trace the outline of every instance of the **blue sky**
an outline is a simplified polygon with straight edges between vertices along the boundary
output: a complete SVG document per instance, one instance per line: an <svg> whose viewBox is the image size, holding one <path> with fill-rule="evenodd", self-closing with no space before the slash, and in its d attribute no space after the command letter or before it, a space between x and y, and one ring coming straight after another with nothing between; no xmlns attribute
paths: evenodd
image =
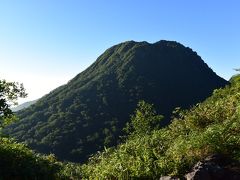
<svg viewBox="0 0 240 180"><path fill-rule="evenodd" d="M23 0L0 0L0 78L23 82L30 96L21 102L38 98L60 85L65 83L94 62L99 55L106 49L115 44L129 40L155 42L162 39L179 41L178 42L190 47L199 54L208 65L219 75L228 80L235 73L233 68L240 68L240 0L203 0L199 1L187 0L123 0L116 1L112 0Z"/></svg>

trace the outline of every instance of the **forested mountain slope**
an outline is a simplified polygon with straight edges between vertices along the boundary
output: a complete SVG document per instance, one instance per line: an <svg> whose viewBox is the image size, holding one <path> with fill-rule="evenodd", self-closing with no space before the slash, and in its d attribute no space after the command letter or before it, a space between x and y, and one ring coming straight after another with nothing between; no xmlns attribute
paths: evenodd
<svg viewBox="0 0 240 180"><path fill-rule="evenodd" d="M86 160L88 156L100 150L105 146L110 146L116 144L123 128L136 107L139 100L143 100L155 104L157 112L164 115L163 125L169 124L170 114L175 107L187 108L194 104L202 101L206 98L210 96L214 89L225 86L228 82L215 74L203 61L197 53L177 42L164 40L152 44L145 42L139 42L129 41L114 46L106 50L91 66L64 85L54 90L40 99L33 105L23 110L18 112L20 121L7 128L5 132L21 141L25 142L38 151L44 153L53 153L61 159L79 162Z"/></svg>
<svg viewBox="0 0 240 180"><path fill-rule="evenodd" d="M231 84L222 89L215 90L212 96L208 98L204 102L197 104L189 110L177 110L174 114L172 121L167 127L140 134L136 129L130 135L125 142L121 144L116 148L112 148L106 149L102 152L95 155L87 164L82 166L83 179L93 179L97 177L101 179L158 179L162 176L174 176L184 180L184 175L192 169L195 163L195 169L191 170L196 174L187 174L191 177L195 176L196 179L232 179L230 180L239 179L240 175L240 75L231 78ZM131 121L139 121L139 117L142 117L142 120L156 119L158 117L153 108L147 108L146 104L138 109L133 117ZM204 164L209 156L212 157L217 157L215 162L209 158L208 164ZM215 164L213 163L221 164L221 166Z"/></svg>

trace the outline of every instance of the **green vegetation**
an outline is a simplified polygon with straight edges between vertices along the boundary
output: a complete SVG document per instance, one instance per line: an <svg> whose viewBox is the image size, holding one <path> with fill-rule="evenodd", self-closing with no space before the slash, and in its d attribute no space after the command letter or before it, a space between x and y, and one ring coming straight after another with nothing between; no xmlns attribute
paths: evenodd
<svg viewBox="0 0 240 180"><path fill-rule="evenodd" d="M196 105L189 110L181 110L177 107L173 113L172 121L169 126L162 128L158 126L163 117L154 110L153 105L142 101L138 103L135 113L131 118L125 129L129 133L125 141L114 148L106 148L89 159L88 163L82 165L71 163L64 163L57 161L54 155L40 155L29 149L26 145L18 143L11 139L4 137L0 137L0 179L101 179L156 179L163 175L169 175L181 177L198 161L203 159L209 155L217 153L223 154L236 160L240 160L240 75L236 75L231 78L231 84L222 89L215 90L212 96L207 99L203 102ZM12 112L8 111L8 113L1 113L1 117L11 117ZM7 97L2 96L3 101Z"/></svg>
<svg viewBox="0 0 240 180"><path fill-rule="evenodd" d="M47 155L42 155L37 153L30 149L25 145L21 143L17 143L15 140L4 137L0 137L0 179L32 179L36 180L51 179L79 179L81 176L81 166L76 164L68 163L63 163L58 161L53 154Z"/></svg>
<svg viewBox="0 0 240 180"><path fill-rule="evenodd" d="M189 48L185 47L179 43L171 41L160 41L153 44L145 42L139 42L129 41L114 46L105 51L91 66L71 80L67 84L56 89L37 101L35 104L17 113L20 120L6 129L5 132L19 141L24 142L37 151L43 153L54 153L59 159L80 162L84 162L90 156L98 151L103 150L104 146L109 147L119 143L123 128L129 120L129 115L133 113L139 100L143 99L155 105L156 112L163 115L164 119L161 120L161 124L165 125L169 124L171 113L175 107L187 108L209 97L214 89L222 87L226 85L227 81L217 76L203 61L198 55Z"/></svg>
<svg viewBox="0 0 240 180"><path fill-rule="evenodd" d="M46 156L42 156L38 154L36 154L31 150L27 148L24 144L20 144L10 139L6 138L0 138L0 179L19 179L17 178L24 179L54 179L61 176L57 173L59 173L62 167L61 168L61 163L58 163L53 155Z"/></svg>
<svg viewBox="0 0 240 180"><path fill-rule="evenodd" d="M75 165L74 169L72 164L68 163L63 164L63 163L57 161L53 153L47 156L38 154L28 148L25 144L19 143L12 139L6 137L5 138L1 131L0 138L0 179L63 179L70 179L74 178L77 179L76 175L75 171L79 172L79 166ZM26 97L26 93L23 85L15 82L8 82L4 80L0 80L0 130L14 121L16 117L11 110L11 105L16 104L19 97ZM79 178L79 173L77 175Z"/></svg>
<svg viewBox="0 0 240 180"><path fill-rule="evenodd" d="M30 150L23 144L16 143L14 140L4 137L2 133L1 131L0 142L0 179L13 179L21 177L21 179L30 179L41 178L45 179L49 177L51 180L57 176L55 175L60 169L60 165L54 162L54 156L41 156L36 154ZM24 88L22 84L19 84L15 82L8 82L5 80L0 80L0 130L15 120L17 118L13 114L10 108L12 104L16 104L17 99L20 97L24 97L27 95Z"/></svg>
<svg viewBox="0 0 240 180"><path fill-rule="evenodd" d="M85 179L94 179L97 177L100 179L135 179L137 178L156 179L163 175L176 175L181 177L188 170L198 161L203 159L210 154L219 153L226 155L240 161L240 81L239 75L232 78L232 84L227 86L223 89L215 90L213 95L203 102L196 105L189 110L182 110L176 109L171 124L167 127L158 130L152 129L151 133L144 134L138 131L134 131L139 135L127 139L126 141L115 148L109 148L102 152L92 157L89 162L82 167L83 172ZM137 123L136 119L139 119L139 114L148 114L152 114L152 119L158 115L152 113L152 108L148 109L147 112L140 107L132 119L132 124ZM151 119L148 115L145 119Z"/></svg>
<svg viewBox="0 0 240 180"><path fill-rule="evenodd" d="M149 134L154 130L156 130L160 128L160 122L163 118L163 116L159 115L158 116L156 112L154 109L152 104L149 104L144 101L140 101L137 106L137 109L135 113L135 116L131 116L131 121L127 123L126 128L124 129L128 135L129 133L128 138L134 138L137 136L142 136L148 134Z"/></svg>
<svg viewBox="0 0 240 180"><path fill-rule="evenodd" d="M16 100L20 97L26 97L27 95L23 86L24 85L14 82L8 82L5 80L0 80L0 131L6 126L12 122L15 118L10 108L12 106L10 105L15 105L17 104Z"/></svg>

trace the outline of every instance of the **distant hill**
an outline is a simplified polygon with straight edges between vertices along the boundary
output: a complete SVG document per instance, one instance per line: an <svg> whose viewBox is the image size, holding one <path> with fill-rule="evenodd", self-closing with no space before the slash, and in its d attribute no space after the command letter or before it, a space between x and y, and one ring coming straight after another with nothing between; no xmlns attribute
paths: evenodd
<svg viewBox="0 0 240 180"><path fill-rule="evenodd" d="M5 131L20 141L25 141L34 149L43 153L55 153L58 158L77 162L86 160L92 154L103 149L104 146L109 146L117 144L121 131L136 107L138 101L143 99L147 102L155 104L157 112L166 116L161 125L169 124L171 112L176 107L187 108L194 104L202 101L209 96L210 96L214 89L225 86L228 82L215 74L193 50L176 42L163 40L152 44L145 42L138 42L130 41L118 44L106 50L91 66L64 85L56 89L40 99L33 105L18 112L20 120Z"/></svg>
<svg viewBox="0 0 240 180"><path fill-rule="evenodd" d="M11 109L13 112L16 112L23 109L27 108L33 104L37 102L37 100L32 100L34 101L29 101L21 104Z"/></svg>

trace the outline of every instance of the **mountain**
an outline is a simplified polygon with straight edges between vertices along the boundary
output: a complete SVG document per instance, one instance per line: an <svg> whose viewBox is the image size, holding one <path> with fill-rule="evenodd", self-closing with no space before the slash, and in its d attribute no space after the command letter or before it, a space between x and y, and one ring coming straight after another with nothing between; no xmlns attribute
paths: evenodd
<svg viewBox="0 0 240 180"><path fill-rule="evenodd" d="M122 129L128 121L131 113L132 115L139 100L144 100L155 105L157 112L166 116L161 125L169 124L171 113L175 107L187 108L194 104L202 101L209 96L210 96L214 89L225 86L228 82L216 75L193 50L173 41L167 41L163 40L155 43L127 41L114 46L108 49L88 68L75 77L66 84L54 90L40 99L33 105L23 110L18 112L20 121L9 127L5 131L19 140L25 142L32 148L43 153L54 153L60 159L78 162L84 161L92 154L103 149L104 146L109 146L117 144Z"/></svg>
<svg viewBox="0 0 240 180"><path fill-rule="evenodd" d="M37 100L35 100L31 101L25 102L11 109L13 112L16 112L23 109L27 108L33 104L37 102Z"/></svg>
<svg viewBox="0 0 240 180"><path fill-rule="evenodd" d="M223 88L215 90L213 94L203 102L197 104L188 110L180 111L176 112L171 122L167 127L159 129L151 128L151 133L139 134L126 138L126 141L114 148L106 149L100 153L95 154L87 163L82 166L82 172L78 172L83 176L82 179L95 179L96 176L99 179L148 179L171 180L175 179L196 180L233 180L240 179L240 93L240 74L231 78L231 83ZM150 119L154 119L159 115L152 113L152 108L147 108L135 114L133 118L138 118L142 112L144 118Z"/></svg>

